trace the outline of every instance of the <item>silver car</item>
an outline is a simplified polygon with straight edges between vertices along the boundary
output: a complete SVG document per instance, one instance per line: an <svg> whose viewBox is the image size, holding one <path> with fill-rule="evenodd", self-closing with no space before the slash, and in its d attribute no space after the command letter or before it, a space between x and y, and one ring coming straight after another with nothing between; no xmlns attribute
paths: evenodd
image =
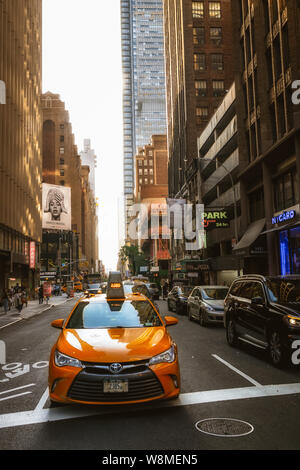
<svg viewBox="0 0 300 470"><path fill-rule="evenodd" d="M204 286L195 287L188 298L187 305L188 316L189 320L198 320L202 327L212 323L219 324L223 324L224 310L224 300L228 292L229 288L225 286Z"/></svg>

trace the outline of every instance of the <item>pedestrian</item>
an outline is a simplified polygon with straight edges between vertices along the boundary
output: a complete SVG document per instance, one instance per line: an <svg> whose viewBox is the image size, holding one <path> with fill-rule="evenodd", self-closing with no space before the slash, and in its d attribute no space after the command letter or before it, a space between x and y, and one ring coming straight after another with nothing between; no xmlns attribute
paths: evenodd
<svg viewBox="0 0 300 470"><path fill-rule="evenodd" d="M164 301L166 297L167 299L169 289L168 288L168 281L165 281L164 285L163 286L163 299Z"/></svg>
<svg viewBox="0 0 300 470"><path fill-rule="evenodd" d="M21 298L21 289L19 289L19 291L15 293L14 298L14 303L16 308L19 312L20 314L23 306Z"/></svg>
<svg viewBox="0 0 300 470"><path fill-rule="evenodd" d="M9 305L9 297L7 292L4 288L1 300L4 308L4 312L5 314L10 310Z"/></svg>
<svg viewBox="0 0 300 470"><path fill-rule="evenodd" d="M28 306L28 302L27 293L25 289L22 291L21 298L22 305L27 307Z"/></svg>
<svg viewBox="0 0 300 470"><path fill-rule="evenodd" d="M44 297L43 292L43 288L41 285L38 292L39 296L39 304L43 304Z"/></svg>

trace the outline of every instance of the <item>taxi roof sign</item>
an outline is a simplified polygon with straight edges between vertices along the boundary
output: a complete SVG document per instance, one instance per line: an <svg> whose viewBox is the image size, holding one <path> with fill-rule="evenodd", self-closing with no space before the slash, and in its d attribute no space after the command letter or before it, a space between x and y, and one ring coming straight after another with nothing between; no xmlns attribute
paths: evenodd
<svg viewBox="0 0 300 470"><path fill-rule="evenodd" d="M107 285L107 296L106 294L107 299L124 299L125 295L122 281L122 277L120 272L110 272Z"/></svg>

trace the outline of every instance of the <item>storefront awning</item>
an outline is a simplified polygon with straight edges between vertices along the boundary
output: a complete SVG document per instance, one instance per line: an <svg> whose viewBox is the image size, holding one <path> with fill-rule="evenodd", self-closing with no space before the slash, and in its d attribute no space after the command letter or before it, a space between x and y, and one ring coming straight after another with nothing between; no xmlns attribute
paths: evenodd
<svg viewBox="0 0 300 470"><path fill-rule="evenodd" d="M265 225L265 219L261 219L257 221L256 221L250 225L245 233L241 239L233 249L233 253L237 255L246 255L250 252L248 250L250 247L256 240L261 234L263 229Z"/></svg>
<svg viewBox="0 0 300 470"><path fill-rule="evenodd" d="M297 222L293 224L287 224L270 229L263 232L260 234L265 234L274 232L279 231L296 228L300 226L300 221Z"/></svg>

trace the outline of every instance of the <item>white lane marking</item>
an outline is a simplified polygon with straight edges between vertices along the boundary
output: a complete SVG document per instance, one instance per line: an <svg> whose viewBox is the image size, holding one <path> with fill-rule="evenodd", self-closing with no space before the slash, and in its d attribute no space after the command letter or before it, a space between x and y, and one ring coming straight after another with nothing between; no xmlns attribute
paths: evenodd
<svg viewBox="0 0 300 470"><path fill-rule="evenodd" d="M44 406L49 396L49 393L48 386L45 391L40 400L35 409L35 411L43 409Z"/></svg>
<svg viewBox="0 0 300 470"><path fill-rule="evenodd" d="M257 387L249 387L189 393L180 395L179 399L174 401L158 402L152 402L151 407L143 405L127 406L122 407L122 411L129 412L136 414L136 411L145 411L160 408L171 407L186 406L216 402L254 398L300 394L300 383L290 384L272 385ZM111 406L106 411L105 406L93 407L86 407L77 405L46 409L40 409L26 412L14 413L0 415L0 429L36 424L101 415L120 413L120 404L113 410Z"/></svg>
<svg viewBox="0 0 300 470"><path fill-rule="evenodd" d="M31 392L26 392L18 394L7 396L9 397L0 398L0 401L10 400L11 399L26 395L33 393L30 391Z"/></svg>
<svg viewBox="0 0 300 470"><path fill-rule="evenodd" d="M19 319L4 326L0 327L0 330L5 328L16 323L21 321L23 318L22 318L20 319Z"/></svg>
<svg viewBox="0 0 300 470"><path fill-rule="evenodd" d="M212 356L216 359L221 362L234 371L243 377L248 381L257 387L262 387L262 385L244 373L233 366L229 363L218 356L214 354Z"/></svg>
<svg viewBox="0 0 300 470"><path fill-rule="evenodd" d="M12 392L26 388L33 386L35 386L35 384L29 384L24 386L23 386L8 390L0 392L0 396L1 395Z"/></svg>

